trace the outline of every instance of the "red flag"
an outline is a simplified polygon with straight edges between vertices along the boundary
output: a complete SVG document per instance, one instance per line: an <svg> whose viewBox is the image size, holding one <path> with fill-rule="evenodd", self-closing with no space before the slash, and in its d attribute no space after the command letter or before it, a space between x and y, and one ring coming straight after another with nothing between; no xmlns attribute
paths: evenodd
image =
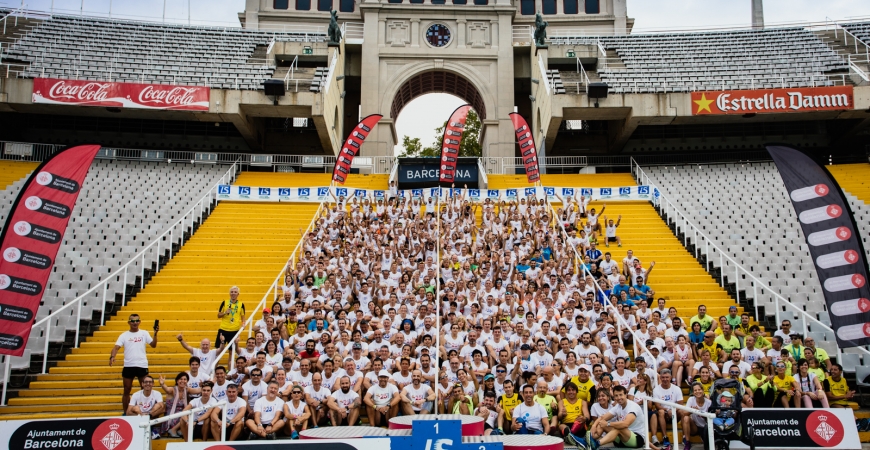
<svg viewBox="0 0 870 450"><path fill-rule="evenodd" d="M455 178L455 173L459 155L460 144L465 127L467 116L472 106L467 104L459 107L451 114L450 118L445 126L442 142L440 173L439 180L442 182L452 183Z"/></svg>
<svg viewBox="0 0 870 450"><path fill-rule="evenodd" d="M84 179L100 146L96 145L86 145L67 149L54 155L38 167L26 182L14 204L0 237L0 248L4 257L0 262L0 335L0 354L19 356L23 353L52 268Z"/></svg>
<svg viewBox="0 0 870 450"><path fill-rule="evenodd" d="M362 119L345 140L337 157L333 173L333 181L343 185L350 173L352 161L359 152L364 141L374 126L383 116L379 114L372 114Z"/></svg>
<svg viewBox="0 0 870 450"><path fill-rule="evenodd" d="M527 179L530 184L539 181L540 177L536 148L535 147L533 134L525 119L518 113L513 113L509 114L511 120L514 127L521 156L525 169Z"/></svg>

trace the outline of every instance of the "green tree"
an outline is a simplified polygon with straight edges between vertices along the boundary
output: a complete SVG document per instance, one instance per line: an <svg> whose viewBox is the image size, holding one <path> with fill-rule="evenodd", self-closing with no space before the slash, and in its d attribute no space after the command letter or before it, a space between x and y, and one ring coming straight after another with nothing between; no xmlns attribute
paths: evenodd
<svg viewBox="0 0 870 450"><path fill-rule="evenodd" d="M435 142L429 146L423 147L419 138L411 138L407 136L403 137L402 144L403 150L399 157L440 157L444 132L447 122L446 120L442 125L435 129ZM467 116L466 125L460 144L460 157L478 157L482 156L481 147L479 141L481 122L476 112L472 108Z"/></svg>

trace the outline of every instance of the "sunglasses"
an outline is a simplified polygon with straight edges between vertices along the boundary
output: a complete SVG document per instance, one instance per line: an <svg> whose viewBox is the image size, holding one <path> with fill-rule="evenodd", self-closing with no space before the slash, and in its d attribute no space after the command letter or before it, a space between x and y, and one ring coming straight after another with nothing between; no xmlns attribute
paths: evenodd
<svg viewBox="0 0 870 450"><path fill-rule="evenodd" d="M302 394L302 392L300 391L293 391L292 394Z"/></svg>
<svg viewBox="0 0 870 450"><path fill-rule="evenodd" d="M129 320L130 323L139 323L142 321L140 320Z"/></svg>
<svg viewBox="0 0 870 450"><path fill-rule="evenodd" d="M506 373L506 371L504 370L498 370L495 372L500 373Z"/></svg>

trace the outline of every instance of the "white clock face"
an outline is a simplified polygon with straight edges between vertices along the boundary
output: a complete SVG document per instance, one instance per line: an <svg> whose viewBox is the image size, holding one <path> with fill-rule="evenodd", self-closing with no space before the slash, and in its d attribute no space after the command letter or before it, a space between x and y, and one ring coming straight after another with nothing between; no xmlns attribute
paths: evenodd
<svg viewBox="0 0 870 450"><path fill-rule="evenodd" d="M435 47L442 47L448 45L451 39L451 33L449 28L442 24L432 24L427 30L426 35L426 39L429 44Z"/></svg>

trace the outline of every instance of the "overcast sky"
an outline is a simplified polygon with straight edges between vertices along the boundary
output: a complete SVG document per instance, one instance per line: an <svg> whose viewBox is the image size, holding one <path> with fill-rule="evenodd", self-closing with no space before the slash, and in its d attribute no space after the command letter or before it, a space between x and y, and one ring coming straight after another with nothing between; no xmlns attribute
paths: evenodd
<svg viewBox="0 0 870 450"><path fill-rule="evenodd" d="M750 22L750 0L628 0L628 15L635 19L635 31L650 30L681 29L728 26L747 26ZM186 23L238 26L238 13L244 9L245 0L167 0L112 0L111 4L112 16L142 20L163 21L163 11L165 3L167 21ZM764 0L765 21L767 25L805 21L824 22L826 18L838 20L870 16L870 0ZM429 94L418 98L408 104L396 122L399 139L404 135L421 138L425 145L432 142L434 131L462 101L448 94ZM82 7L86 15L109 15L111 0L25 0L28 9L49 10L53 2L55 10L70 13L78 13ZM0 0L0 5L17 7L22 2L11 0Z"/></svg>

